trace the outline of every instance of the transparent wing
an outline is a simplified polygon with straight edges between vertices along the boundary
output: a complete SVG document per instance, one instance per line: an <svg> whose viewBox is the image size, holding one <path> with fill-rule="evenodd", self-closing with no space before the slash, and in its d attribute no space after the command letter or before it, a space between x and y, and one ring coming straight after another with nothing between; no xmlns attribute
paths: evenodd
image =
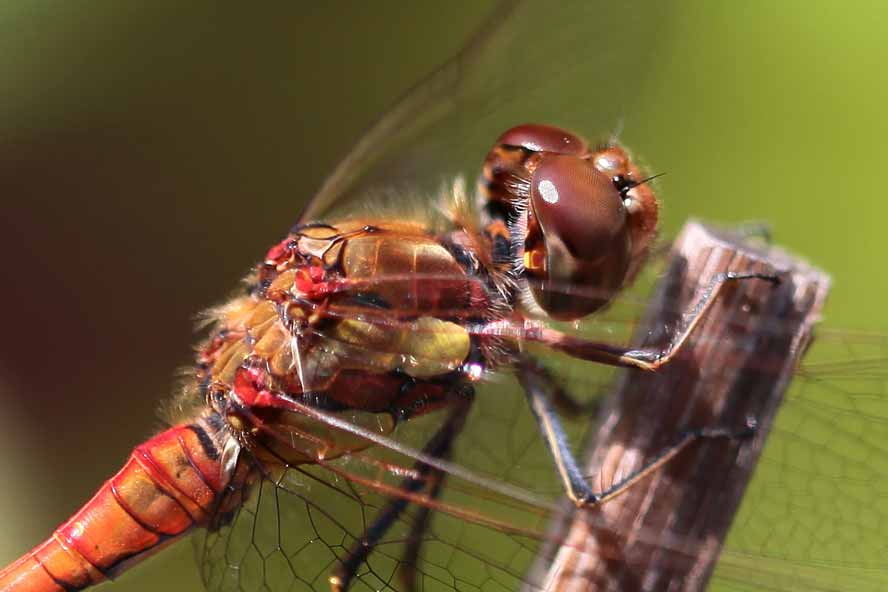
<svg viewBox="0 0 888 592"><path fill-rule="evenodd" d="M853 333L823 328L790 389L738 513L726 547L732 551L733 564L723 561L717 574L736 585L732 589L751 589L744 585L761 557L770 559L779 575L768 589L797 589L800 583L815 577L828 590L883 590L888 582L887 545L883 533L888 523L888 456L886 452L888 429L888 335Z"/></svg>
<svg viewBox="0 0 888 592"><path fill-rule="evenodd" d="M364 136L343 159L299 217L302 222L321 220L331 213L360 214L369 194L378 202L390 198L431 199L442 182L458 174L474 180L488 149L504 130L523 122L544 122L563 126L595 139L597 134L617 134L623 109L631 104L653 59L651 42L669 14L663 3L632 4L574 1L551 3L501 1L460 52L409 91Z"/></svg>
<svg viewBox="0 0 888 592"><path fill-rule="evenodd" d="M495 590L538 589L532 570L547 542L549 523L563 511L560 481L524 397L513 378L504 374L479 385L464 425L447 453L426 448L449 421L444 410L409 421L368 449L321 463L268 470L248 491L246 505L197 541L204 579L210 590L328 590L330 577L352 573L351 588L379 590ZM389 198L427 206L443 182L458 174L474 179L487 150L502 131L520 122L539 121L565 126L590 136L619 133L621 113L632 103L654 61L651 41L669 14L663 3L501 2L458 54L414 88L371 128L335 170L299 218L305 223L335 215L360 215ZM884 558L888 549L880 534L888 525L888 460L883 450L888 403L888 336L823 331L796 378L735 522L713 582L723 590L880 590L888 584ZM582 402L593 402L612 385L614 370L548 356L545 361ZM635 291L606 315L571 329L602 341L627 342L645 296ZM576 413L565 418L571 440L577 448L593 424L590 414ZM682 540L675 540L670 556L682 561ZM400 503L387 528L378 525ZM341 429L329 419L331 439Z"/></svg>
<svg viewBox="0 0 888 592"><path fill-rule="evenodd" d="M561 483L519 386L510 375L498 373L479 385L463 425L447 451L428 446L452 418L444 409L409 421L365 450L320 463L271 469L249 490L245 506L198 542L204 580L211 590L327 590L330 577L351 573L350 589L397 590L492 590L541 589L533 568L551 545L549 525L565 511ZM881 590L888 582L885 560L888 546L882 535L888 524L888 346L888 335L855 333L823 328L793 382L735 522L713 580L713 588L725 590ZM657 270L651 270L644 282L603 316L571 328L579 334L619 343L629 339ZM550 355L545 362L582 404L609 392L616 370ZM563 414L575 450L594 424L592 415L580 411ZM670 561L693 561L693 545L678 539L668 541ZM663 545L659 532L632 534ZM321 414L335 440L342 428ZM608 529L590 513L593 529ZM363 556L361 542L372 541ZM715 374L723 368L704 369Z"/></svg>

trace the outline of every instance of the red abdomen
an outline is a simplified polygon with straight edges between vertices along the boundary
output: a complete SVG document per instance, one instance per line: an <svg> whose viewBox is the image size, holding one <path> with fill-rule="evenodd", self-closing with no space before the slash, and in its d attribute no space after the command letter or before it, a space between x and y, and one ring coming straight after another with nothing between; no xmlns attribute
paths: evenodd
<svg viewBox="0 0 888 592"><path fill-rule="evenodd" d="M0 592L67 592L84 588L112 577L130 564L137 562L188 531L192 526L206 524L224 487L219 450L200 422L170 428L137 447L121 470L101 487L95 496L46 540L0 573Z"/></svg>

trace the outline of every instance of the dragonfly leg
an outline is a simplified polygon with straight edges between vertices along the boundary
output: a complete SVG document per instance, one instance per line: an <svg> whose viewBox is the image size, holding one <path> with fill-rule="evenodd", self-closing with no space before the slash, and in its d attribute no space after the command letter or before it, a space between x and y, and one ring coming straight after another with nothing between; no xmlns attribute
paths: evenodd
<svg viewBox="0 0 888 592"><path fill-rule="evenodd" d="M682 432L676 442L662 450L638 469L603 491L595 492L580 469L576 459L571 451L561 422L552 405L552 393L559 388L552 384L548 375L539 371L540 365L535 361L526 359L518 365L518 378L524 389L533 413L549 448L568 497L579 507L591 506L605 502L625 492L631 486L658 469L697 440L723 438L735 440L751 437L756 431L755 421L749 420L743 429L718 428L698 428Z"/></svg>
<svg viewBox="0 0 888 592"><path fill-rule="evenodd" d="M423 541L423 537L427 531L431 514L431 507L421 504L418 508L410 529L403 557L403 567L400 573L401 580L405 590L416 590L416 570ZM447 475L438 469L430 469L432 485L428 494L430 500L438 500ZM447 454L442 457L449 460L449 449Z"/></svg>
<svg viewBox="0 0 888 592"><path fill-rule="evenodd" d="M653 371L670 362L681 349L715 302L726 285L743 281L756 280L765 281L775 285L780 283L782 275L778 273L750 272L723 272L715 276L706 287L698 300L688 313L683 315L686 320L684 324L666 347L662 349L647 348L639 349L618 346L579 338L548 327L542 327L528 332L527 338L545 344L554 349L580 359L621 367L631 367L648 371Z"/></svg>
<svg viewBox="0 0 888 592"><path fill-rule="evenodd" d="M377 515L371 525L367 527L360 540L356 541L343 560L339 563L329 581L333 592L348 590L360 567L389 530L400 518L408 506L411 495L426 489L429 499L433 501L440 495L446 475L438 469L417 461L413 468L414 476L406 477L400 484L398 489L406 495L393 497ZM423 448L423 453L446 460L450 457L453 442L460 432L473 400L464 387L453 399L449 414L442 425ZM430 508L422 504L412 521L403 558L404 567L400 572L406 589L415 589L415 569L422 543L422 538L428 525Z"/></svg>
<svg viewBox="0 0 888 592"><path fill-rule="evenodd" d="M560 413L567 416L585 415L589 416L597 414L600 409L600 397L596 397L591 400L582 400L578 398L561 384L557 377L552 374L547 367L532 357L528 357L522 362L533 366L532 371L549 385L549 397L555 410Z"/></svg>

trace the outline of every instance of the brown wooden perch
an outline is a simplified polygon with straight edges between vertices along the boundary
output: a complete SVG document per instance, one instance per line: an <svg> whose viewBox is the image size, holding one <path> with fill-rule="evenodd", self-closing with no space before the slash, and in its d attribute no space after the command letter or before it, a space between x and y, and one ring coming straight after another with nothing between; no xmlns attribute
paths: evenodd
<svg viewBox="0 0 888 592"><path fill-rule="evenodd" d="M716 274L729 271L781 271L782 280L779 286L756 280L729 285L674 360L655 372L626 371L601 412L599 427L583 457L595 488L603 491L676 442L682 432L692 428L719 427L741 429L751 417L758 424L754 436L745 440L717 439L698 441L618 497L592 509L573 511L551 529L552 540L560 541L541 552L534 580L543 583L542 590L617 590L621 591L702 590L711 576L726 535L794 371L807 346L829 289L829 276L777 249L756 249L745 242L693 222L687 225L674 245L670 267L662 281L635 338L644 345L665 344L683 318L674 311L689 311Z"/></svg>

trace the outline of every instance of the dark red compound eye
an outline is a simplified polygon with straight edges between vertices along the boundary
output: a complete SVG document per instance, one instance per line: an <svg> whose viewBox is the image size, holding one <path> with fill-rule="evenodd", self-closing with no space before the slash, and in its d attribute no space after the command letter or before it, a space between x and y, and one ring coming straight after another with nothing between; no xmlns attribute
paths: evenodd
<svg viewBox="0 0 888 592"><path fill-rule="evenodd" d="M547 155L540 162L533 174L531 185L531 204L542 233L545 263L541 284L536 287L535 296L541 307L554 318L567 319L584 316L603 306L623 283L631 258L631 243L627 221L628 214L622 198L611 177L595 168L589 161L570 155ZM525 245L534 250L539 245Z"/></svg>
<svg viewBox="0 0 888 592"><path fill-rule="evenodd" d="M498 139L497 144L509 146L520 147L533 152L551 152L557 154L581 155L587 153L588 145L584 139L569 132L553 126L538 124L525 124L514 127L507 131Z"/></svg>

